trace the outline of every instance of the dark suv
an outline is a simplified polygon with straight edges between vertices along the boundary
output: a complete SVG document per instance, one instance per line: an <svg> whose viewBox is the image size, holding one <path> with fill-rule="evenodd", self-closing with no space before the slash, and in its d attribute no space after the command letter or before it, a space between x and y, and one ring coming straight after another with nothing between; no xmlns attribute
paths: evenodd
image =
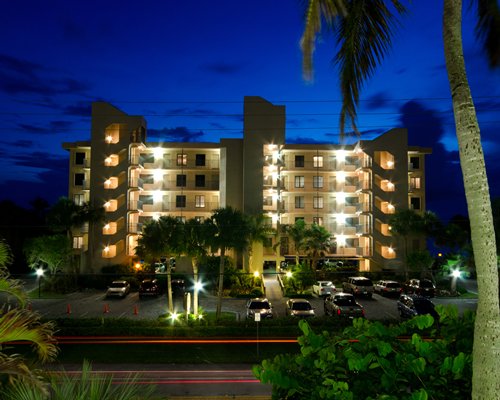
<svg viewBox="0 0 500 400"><path fill-rule="evenodd" d="M152 296L157 297L160 293L160 287L159 287L157 279L144 279L141 283L139 289L139 298L142 298L146 296Z"/></svg>
<svg viewBox="0 0 500 400"><path fill-rule="evenodd" d="M364 277L349 277L346 282L343 282L343 292L351 293L355 296L365 296L371 299L374 291L373 282L368 278Z"/></svg>
<svg viewBox="0 0 500 400"><path fill-rule="evenodd" d="M410 279L409 281L405 282L404 287L404 291L409 294L415 294L427 297L435 297L435 287L431 280L425 279Z"/></svg>
<svg viewBox="0 0 500 400"><path fill-rule="evenodd" d="M402 318L411 318L417 315L421 315L428 314L432 315L436 321L439 321L439 316L435 310L435 306L429 298L413 294L412 295L402 294L398 300L397 305L399 313Z"/></svg>

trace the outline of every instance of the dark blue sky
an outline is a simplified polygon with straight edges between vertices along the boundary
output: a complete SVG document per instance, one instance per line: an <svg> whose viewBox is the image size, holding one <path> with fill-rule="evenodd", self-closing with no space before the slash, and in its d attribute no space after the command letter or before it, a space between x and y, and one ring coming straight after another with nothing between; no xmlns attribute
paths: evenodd
<svg viewBox="0 0 500 400"><path fill-rule="evenodd" d="M5 2L0 17L0 101L2 105L0 115L0 198L10 198L24 206L37 195L52 201L66 194L68 156L61 146L62 142L89 139L90 103L96 100L108 100L127 113L144 115L148 122L149 139L168 141L218 141L220 137L242 137L243 96L256 95L287 107L287 138L289 142L321 142L338 143L338 117L340 106L337 73L332 62L335 40L325 31L315 50L315 82L307 83L302 78L299 42L302 31L302 12L300 0L206 1L185 0L181 2L145 0L141 2L107 1L28 0ZM432 147L434 152L428 161L428 207L443 218L466 212L456 144L449 88L445 70L441 32L442 3L435 0L419 0L409 5L409 13L401 21L391 51L381 67L363 89L359 110L358 126L364 138L369 139L393 127L406 126L410 133L410 144ZM492 195L500 196L500 167L495 161L500 142L497 134L500 117L500 70L490 71L473 32L475 14L466 9L464 32L464 46L469 77L480 122Z"/></svg>

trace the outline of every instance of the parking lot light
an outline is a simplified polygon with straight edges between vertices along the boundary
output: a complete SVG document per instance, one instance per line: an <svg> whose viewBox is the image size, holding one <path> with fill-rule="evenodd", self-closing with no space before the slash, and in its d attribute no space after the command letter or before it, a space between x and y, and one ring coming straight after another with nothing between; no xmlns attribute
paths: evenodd
<svg viewBox="0 0 500 400"><path fill-rule="evenodd" d="M292 276L292 272L290 271L289 271L286 273L286 277L289 278L293 277Z"/></svg>
<svg viewBox="0 0 500 400"><path fill-rule="evenodd" d="M454 269L451 274L452 279L451 280L451 293L454 294L456 293L456 289L457 279L461 277L461 271L457 269Z"/></svg>
<svg viewBox="0 0 500 400"><path fill-rule="evenodd" d="M44 271L43 268L37 268L35 272L38 280L38 298L42 297L41 296L41 280L44 275Z"/></svg>
<svg viewBox="0 0 500 400"><path fill-rule="evenodd" d="M170 318L173 324L179 317L179 314L178 313L174 311L170 316Z"/></svg>

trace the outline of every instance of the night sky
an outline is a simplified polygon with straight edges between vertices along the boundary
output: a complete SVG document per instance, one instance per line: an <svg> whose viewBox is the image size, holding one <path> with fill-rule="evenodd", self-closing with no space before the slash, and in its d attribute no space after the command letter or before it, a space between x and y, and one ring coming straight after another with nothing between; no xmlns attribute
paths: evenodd
<svg viewBox="0 0 500 400"><path fill-rule="evenodd" d="M316 47L314 82L306 82L302 79L300 41L303 25L301 0L205 1L147 1L138 2L108 1L4 1L0 15L0 134L1 150L0 197L27 207L37 195L52 203L59 197L67 194L68 153L60 147L62 142L89 139L91 101L107 100L128 114L145 116L148 123L148 141L217 141L221 138L242 138L243 96L261 96L274 103L287 106L287 143L338 143L340 99L336 70L332 61L335 45L332 35L325 31ZM393 127L408 127L411 145L432 147L433 155L428 158L428 208L444 219L466 211L441 34L442 2L434 0L418 0L409 5L409 13L401 19L391 51L378 71L364 86L360 102L358 124L362 139L370 139ZM464 47L469 78L480 122L492 197L500 196L500 165L495 161L500 144L497 133L500 120L500 70L491 71L473 34L475 14L467 8L464 18Z"/></svg>

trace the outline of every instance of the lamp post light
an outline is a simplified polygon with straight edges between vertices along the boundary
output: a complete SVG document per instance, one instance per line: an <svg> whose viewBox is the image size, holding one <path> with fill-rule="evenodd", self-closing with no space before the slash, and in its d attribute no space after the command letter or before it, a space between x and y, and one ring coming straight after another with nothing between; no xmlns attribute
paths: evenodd
<svg viewBox="0 0 500 400"><path fill-rule="evenodd" d="M203 285L201 281L197 281L194 285L194 289L193 308L193 312L196 318L198 315L199 295L199 291L203 288Z"/></svg>
<svg viewBox="0 0 500 400"><path fill-rule="evenodd" d="M451 293L454 294L456 293L456 289L457 279L461 277L461 271L459 271L458 269L454 269L451 274L452 278L451 283Z"/></svg>
<svg viewBox="0 0 500 400"><path fill-rule="evenodd" d="M42 297L41 296L41 278L42 278L44 274L44 270L42 268L38 268L37 270L36 268L36 274L38 281L38 298Z"/></svg>

